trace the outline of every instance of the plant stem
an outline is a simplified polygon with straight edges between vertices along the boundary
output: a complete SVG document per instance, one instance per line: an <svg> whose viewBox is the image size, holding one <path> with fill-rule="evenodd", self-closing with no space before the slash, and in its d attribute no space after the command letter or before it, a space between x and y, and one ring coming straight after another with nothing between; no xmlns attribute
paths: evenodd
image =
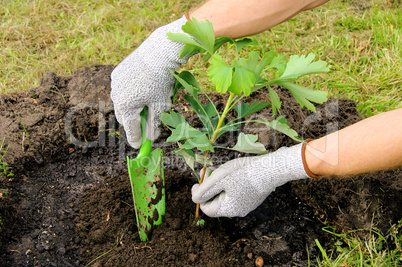
<svg viewBox="0 0 402 267"><path fill-rule="evenodd" d="M212 145L218 135L222 125L227 113L228 113L231 108L231 106L233 99L235 95L231 92L226 103L225 108L218 122L218 124L210 140L210 142ZM206 171L207 164L204 164L200 178L199 183L200 184L203 182ZM200 204L198 204L196 205L196 209L195 218L198 219L199 217L199 212ZM205 157L208 157L209 151L210 150L206 150L204 154Z"/></svg>

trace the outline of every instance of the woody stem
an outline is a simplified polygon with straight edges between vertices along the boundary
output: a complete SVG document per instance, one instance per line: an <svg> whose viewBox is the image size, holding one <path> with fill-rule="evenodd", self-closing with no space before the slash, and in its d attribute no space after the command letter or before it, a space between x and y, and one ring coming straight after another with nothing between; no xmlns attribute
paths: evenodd
<svg viewBox="0 0 402 267"><path fill-rule="evenodd" d="M226 103L225 108L218 122L218 124L210 140L210 143L213 144L219 133L221 127L227 114L230 109L234 96L234 95L231 91L230 94ZM199 183L200 185L203 181L205 176L207 164L204 164L200 178ZM196 205L196 209L195 218L197 219L199 218L199 214L200 204L198 204ZM210 151L208 150L206 150L204 154L204 155L207 159L208 156Z"/></svg>

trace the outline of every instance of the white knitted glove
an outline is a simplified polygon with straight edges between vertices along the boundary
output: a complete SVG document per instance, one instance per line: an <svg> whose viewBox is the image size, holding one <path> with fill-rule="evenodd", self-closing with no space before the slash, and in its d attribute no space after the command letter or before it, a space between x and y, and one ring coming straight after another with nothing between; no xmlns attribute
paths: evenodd
<svg viewBox="0 0 402 267"><path fill-rule="evenodd" d="M144 106L148 106L148 114L145 134L147 139L154 141L160 134L160 122L159 118L162 113L169 110L171 106L171 100L175 79L171 72L182 64L187 63L189 56L179 59L178 54L184 44L168 40L167 32L180 33L184 33L181 28L187 21L184 15L182 18L157 29L133 52L118 65L113 71L111 75L111 98L114 104L114 109L117 120L124 126L129 144L135 148L139 148L141 141L140 112L143 110Z"/></svg>
<svg viewBox="0 0 402 267"><path fill-rule="evenodd" d="M240 158L229 161L218 168L208 177L207 176L201 185L196 184L192 188L192 200L196 203L200 203L200 208L207 216L214 217L244 217L259 206L275 188L293 180L304 179L309 177L304 169L302 157L302 143L291 147L283 147L276 151L262 156ZM210 172L207 168L206 175Z"/></svg>

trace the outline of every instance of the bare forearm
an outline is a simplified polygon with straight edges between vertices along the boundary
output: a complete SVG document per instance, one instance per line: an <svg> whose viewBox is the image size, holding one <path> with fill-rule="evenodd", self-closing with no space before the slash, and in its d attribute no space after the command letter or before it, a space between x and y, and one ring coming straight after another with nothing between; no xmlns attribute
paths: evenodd
<svg viewBox="0 0 402 267"><path fill-rule="evenodd" d="M402 108L384 113L368 118L334 133L310 142L307 147L306 152L306 161L311 172L317 175L335 175L339 176L356 174L388 169L402 165Z"/></svg>
<svg viewBox="0 0 402 267"><path fill-rule="evenodd" d="M267 0L263 1L259 0L229 0L225 1L219 0L210 0L200 7L189 13L190 18L195 17L197 20L202 21L207 19L211 21L214 27L216 37L226 36L236 38L253 35L269 29L276 25L293 17L302 11L314 8L329 1L330 0Z"/></svg>

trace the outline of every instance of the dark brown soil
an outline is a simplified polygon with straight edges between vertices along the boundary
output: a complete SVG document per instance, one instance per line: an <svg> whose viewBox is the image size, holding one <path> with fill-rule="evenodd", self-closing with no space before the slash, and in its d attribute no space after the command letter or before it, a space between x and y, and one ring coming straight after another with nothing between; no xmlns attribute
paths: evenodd
<svg viewBox="0 0 402 267"><path fill-rule="evenodd" d="M321 254L314 243L317 238L325 248L332 244L332 238L321 229L324 221L331 222L341 230L364 228L370 227L372 220L382 232L402 217L402 211L398 206L401 201L402 170L398 169L340 179L326 178L318 180L310 179L286 184L272 193L260 207L245 218L228 218L214 219L203 217L206 222L202 229L192 225L195 206L191 201L190 187L195 183L193 176L180 159L171 154L172 145L163 143L168 134L166 127L156 145L165 150L167 209L163 224L155 228L150 242L140 243L136 227L125 157L136 155L136 151L126 145L123 132L115 121L110 98L110 76L113 66L92 66L78 71L70 77L61 77L49 72L42 80L39 87L24 92L0 96L0 139L10 146L5 159L13 169L14 177L0 176L0 266L84 266L89 263L100 266L255 266L255 258L262 256L267 266L305 266ZM303 138L317 138L363 119L352 100L331 99L328 103L318 106L315 114L300 108L285 90L276 88L283 102L282 114ZM271 150L295 144L292 140L267 128L256 129L257 125L248 125L245 131L261 133L260 140ZM218 150L213 159L216 165L239 155ZM265 91L251 95L250 100L261 100L269 97ZM224 144L232 143L236 136L225 135L218 141ZM268 107L258 115L269 119L271 112ZM180 94L176 111L183 110Z"/></svg>

